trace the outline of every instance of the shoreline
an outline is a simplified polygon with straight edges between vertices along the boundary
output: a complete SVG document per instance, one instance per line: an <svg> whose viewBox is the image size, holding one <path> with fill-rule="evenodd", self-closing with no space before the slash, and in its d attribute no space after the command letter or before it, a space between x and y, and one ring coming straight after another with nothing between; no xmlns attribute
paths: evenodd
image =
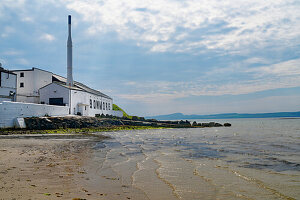
<svg viewBox="0 0 300 200"><path fill-rule="evenodd" d="M37 130L19 129L11 129L13 128L7 129L0 129L0 135L15 135L34 134L75 134L88 135L92 135L92 133L103 132L110 132L126 130L136 130L157 129L167 129L164 127L159 127L139 126L129 126L123 125L125 126L121 126L101 127L79 128L75 128L57 129Z"/></svg>
<svg viewBox="0 0 300 200"><path fill-rule="evenodd" d="M27 128L8 128L0 129L0 135L23 134L87 134L99 132L110 132L124 130L134 130L155 129L178 128L196 128L230 126L232 125L228 123L223 124L213 122L205 123L198 123L194 122L192 123L187 120L175 121L142 120L133 120L118 118L109 118L87 117L70 116L66 117L35 117L23 118Z"/></svg>

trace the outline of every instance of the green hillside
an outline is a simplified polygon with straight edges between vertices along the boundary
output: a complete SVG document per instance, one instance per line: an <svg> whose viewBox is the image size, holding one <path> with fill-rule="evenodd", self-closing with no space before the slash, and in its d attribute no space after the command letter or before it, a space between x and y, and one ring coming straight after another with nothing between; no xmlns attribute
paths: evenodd
<svg viewBox="0 0 300 200"><path fill-rule="evenodd" d="M122 111L123 112L123 116L128 118L131 119L132 119L132 116L128 115L124 110L115 104L113 104L113 110L118 111Z"/></svg>

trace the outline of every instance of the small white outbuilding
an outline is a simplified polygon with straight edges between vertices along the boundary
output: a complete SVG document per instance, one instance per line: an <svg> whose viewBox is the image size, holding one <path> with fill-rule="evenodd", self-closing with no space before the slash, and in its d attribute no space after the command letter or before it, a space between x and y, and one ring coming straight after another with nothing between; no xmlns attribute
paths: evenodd
<svg viewBox="0 0 300 200"><path fill-rule="evenodd" d="M70 109L69 114L77 115L90 116L94 116L98 114L100 115L102 114L106 115L107 114L112 115L112 109L113 99L110 97L96 90L92 89L81 83L74 81L73 86L67 86L66 82L60 81L55 81L43 87L39 91L41 104L45 104L54 105L69 106Z"/></svg>

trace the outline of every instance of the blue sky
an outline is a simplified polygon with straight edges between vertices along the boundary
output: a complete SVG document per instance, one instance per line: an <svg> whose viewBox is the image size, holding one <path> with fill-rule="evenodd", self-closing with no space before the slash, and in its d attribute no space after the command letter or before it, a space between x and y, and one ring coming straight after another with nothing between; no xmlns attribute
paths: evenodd
<svg viewBox="0 0 300 200"><path fill-rule="evenodd" d="M74 79L84 83L109 95L114 98L114 102L123 108L130 114L144 116L181 112L187 114L211 114L231 112L250 113L289 111L300 111L300 1L294 0L250 0L241 1L237 0L145 0L141 1L129 0L123 1L115 0L0 0L0 61L7 69L25 69L37 67L65 76L66 68L67 15L72 14L72 24Z"/></svg>

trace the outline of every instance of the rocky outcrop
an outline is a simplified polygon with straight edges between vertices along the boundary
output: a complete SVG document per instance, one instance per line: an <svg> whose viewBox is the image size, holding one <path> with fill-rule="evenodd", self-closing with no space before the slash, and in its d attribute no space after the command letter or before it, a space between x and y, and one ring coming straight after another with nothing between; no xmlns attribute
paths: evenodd
<svg viewBox="0 0 300 200"><path fill-rule="evenodd" d="M38 117L32 117L30 118L24 118L26 125L27 129L34 130L40 130L68 128L80 128L99 127L104 127L113 126L124 125L121 120L108 119L104 119L92 117Z"/></svg>
<svg viewBox="0 0 300 200"><path fill-rule="evenodd" d="M219 127L224 126L222 124L213 122L208 122L210 123L198 123L198 126L207 127Z"/></svg>
<svg viewBox="0 0 300 200"><path fill-rule="evenodd" d="M84 128L101 127L124 126L146 126L155 127L178 128L185 128L208 127L219 127L223 125L219 123L212 122L206 123L198 123L194 121L192 124L187 120L183 121L184 120L178 121L168 121L146 120L139 121L137 120L133 120L118 118L111 118L91 117L71 116L66 117L38 117L24 118L26 125L27 129L32 130L48 130L55 129L78 128ZM231 124L227 123L224 126L231 126Z"/></svg>

